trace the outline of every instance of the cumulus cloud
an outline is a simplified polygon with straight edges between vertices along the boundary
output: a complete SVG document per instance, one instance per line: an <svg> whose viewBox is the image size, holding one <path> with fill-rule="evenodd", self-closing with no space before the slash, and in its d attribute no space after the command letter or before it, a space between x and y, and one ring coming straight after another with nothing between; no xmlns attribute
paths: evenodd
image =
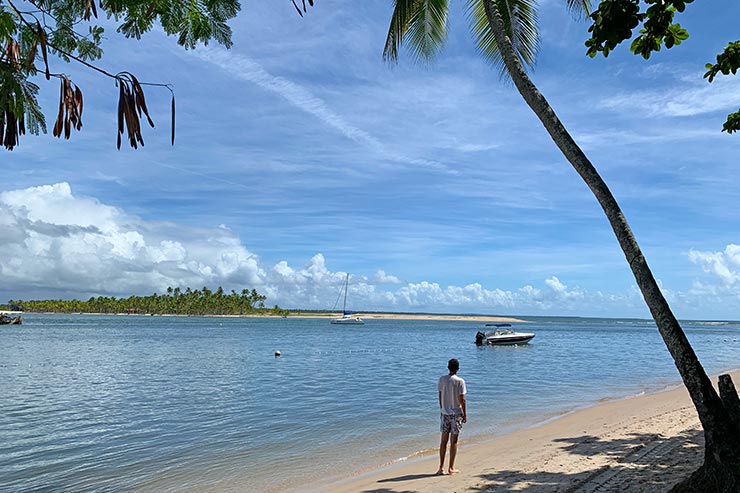
<svg viewBox="0 0 740 493"><path fill-rule="evenodd" d="M702 267L703 271L711 274L715 277L725 286L732 286L740 281L740 245L730 244L725 247L724 251L716 252L710 252L694 250L690 250L688 256L692 262Z"/></svg>
<svg viewBox="0 0 740 493"><path fill-rule="evenodd" d="M384 270L378 270L375 275L373 280L375 284L402 284L401 280L397 277L392 275L388 275Z"/></svg>
<svg viewBox="0 0 740 493"><path fill-rule="evenodd" d="M82 298L87 296L162 293L169 287L222 287L227 290L253 288L267 296L267 303L290 308L331 309L338 301L347 273L330 269L324 256L318 252L302 266L296 268L283 259L270 267L246 247L241 238L224 224L205 229L181 224L147 221L93 198L74 194L68 182L0 193L0 270L6 290L12 298L28 299L27 293L43 293ZM379 268L372 277L350 275L348 309L369 311L396 311L494 313L580 313L585 305L641 309L639 300L630 294L606 296L572 288L555 276L543 280L544 288L529 285L511 290L484 287L480 282L460 286L445 286L429 281L405 282ZM726 278L737 276L739 249L732 244L722 255L694 252L691 257L721 273L720 264L734 268Z"/></svg>
<svg viewBox="0 0 740 493"><path fill-rule="evenodd" d="M0 193L0 271L6 283L19 289L44 288L79 293L144 293L156 290L161 292L168 286L189 285L194 287L217 283L234 284L238 282L258 285L263 282L264 274L255 255L246 250L236 235L226 228L184 231L174 225L146 222L119 209L103 204L92 198L74 195L68 183L49 185Z"/></svg>
<svg viewBox="0 0 740 493"><path fill-rule="evenodd" d="M584 299L587 295L584 291L578 288L569 289L557 276L553 276L545 280L545 284L555 293L557 299L561 300L566 299L577 300Z"/></svg>
<svg viewBox="0 0 740 493"><path fill-rule="evenodd" d="M567 293L567 288L558 278L553 276L545 281L548 286L554 291L560 294Z"/></svg>

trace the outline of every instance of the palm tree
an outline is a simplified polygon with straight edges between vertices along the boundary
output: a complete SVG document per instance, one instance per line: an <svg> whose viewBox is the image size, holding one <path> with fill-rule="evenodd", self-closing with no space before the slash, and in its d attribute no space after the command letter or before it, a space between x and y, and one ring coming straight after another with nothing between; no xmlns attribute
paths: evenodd
<svg viewBox="0 0 740 493"><path fill-rule="evenodd" d="M675 491L740 492L740 430L732 420L732 414L737 412L729 402L738 400L732 383L720 399L661 291L615 198L595 168L568 132L544 97L532 82L524 68L533 64L539 41L536 22L536 0L467 0L473 33L484 56L511 78L520 94L542 123L561 152L589 187L606 215L658 328L697 410L705 435L705 463L688 481L676 486ZM407 41L416 57L427 59L433 57L444 43L447 25L448 0L396 0L383 57L392 62L397 61L399 46ZM589 0L567 0L567 6L574 12L587 12Z"/></svg>

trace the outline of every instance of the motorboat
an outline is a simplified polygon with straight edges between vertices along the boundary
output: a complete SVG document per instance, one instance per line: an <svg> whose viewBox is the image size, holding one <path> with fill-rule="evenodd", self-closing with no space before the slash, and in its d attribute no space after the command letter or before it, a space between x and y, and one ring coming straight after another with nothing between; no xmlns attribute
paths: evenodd
<svg viewBox="0 0 740 493"><path fill-rule="evenodd" d="M3 314L0 314L0 325L18 325L22 324L22 318L21 316L11 317L7 315Z"/></svg>
<svg viewBox="0 0 740 493"><path fill-rule="evenodd" d="M475 341L477 345L509 345L526 344L535 337L534 333L519 332L515 331L511 328L511 324L486 324L486 327L495 327L495 330L486 332L482 331L477 332Z"/></svg>
<svg viewBox="0 0 740 493"><path fill-rule="evenodd" d="M351 325L364 325L364 321L360 317L359 315L351 313L346 310L349 276L349 272L346 276L345 284L343 288L344 293L343 312L342 317L332 319L330 324ZM342 293L340 290L340 297Z"/></svg>

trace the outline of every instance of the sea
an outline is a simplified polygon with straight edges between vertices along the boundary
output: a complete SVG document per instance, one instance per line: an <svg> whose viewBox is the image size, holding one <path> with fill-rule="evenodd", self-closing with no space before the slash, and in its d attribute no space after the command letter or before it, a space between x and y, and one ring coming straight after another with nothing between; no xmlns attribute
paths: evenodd
<svg viewBox="0 0 740 493"><path fill-rule="evenodd" d="M451 357L460 360L459 375L467 381L469 419L462 435L463 442L474 443L534 425L600 402L659 391L680 385L680 377L652 321L614 319L529 317L515 328L537 334L529 345L476 347L474 337L484 324L470 321L368 320L364 326L337 326L324 319L290 318L224 318L25 314L23 326L0 326L0 492L132 492L269 492L321 490L321 486L354 474L432 453L439 442L437 383ZM690 321L681 323L709 375L740 368L740 321Z"/></svg>

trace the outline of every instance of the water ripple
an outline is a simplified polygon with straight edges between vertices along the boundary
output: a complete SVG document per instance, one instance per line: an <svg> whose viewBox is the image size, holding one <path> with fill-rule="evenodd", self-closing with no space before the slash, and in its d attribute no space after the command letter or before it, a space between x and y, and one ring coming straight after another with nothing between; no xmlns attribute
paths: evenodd
<svg viewBox="0 0 740 493"><path fill-rule="evenodd" d="M350 471L411 456L434 447L438 439L436 382L451 356L461 360L461 374L468 382L470 419L465 436L495 433L538 422L583 404L652 390L679 380L674 366L652 322L626 320L541 319L529 326L538 336L528 347L477 347L471 342L477 327L462 322L374 321L350 330L329 325L325 320L271 319L214 319L152 317L59 316L28 315L24 328L0 332L0 471L3 487L13 491L244 491L281 491L331 477L338 470ZM740 330L737 323L697 323L684 325L688 336L710 374L739 366ZM273 358L276 348L282 351L282 358Z"/></svg>

